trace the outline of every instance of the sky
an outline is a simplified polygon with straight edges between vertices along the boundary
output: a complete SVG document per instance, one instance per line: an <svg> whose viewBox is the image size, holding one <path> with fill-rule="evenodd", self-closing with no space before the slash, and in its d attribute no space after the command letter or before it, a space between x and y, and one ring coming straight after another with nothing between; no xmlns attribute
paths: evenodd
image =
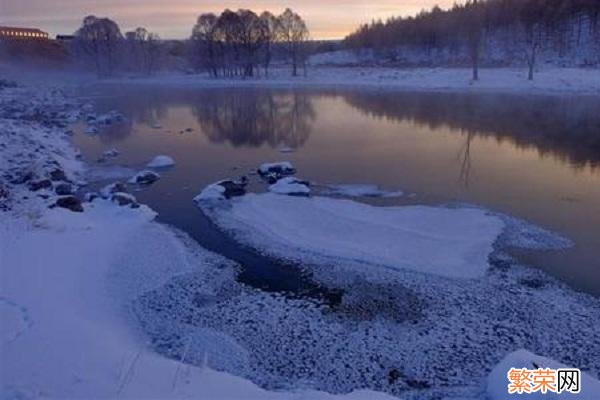
<svg viewBox="0 0 600 400"><path fill-rule="evenodd" d="M379 18L384 19L390 16L413 15L424 9L429 9L436 4L443 8L451 7L455 0L299 0L292 1L268 0L240 0L236 1L200 0L130 0L126 1L110 0L0 0L0 25L39 28L53 35L60 34L72 34L79 26L84 16L92 14L101 17L108 17L115 20L124 32L139 26L143 26L166 39L179 39L189 37L193 26L198 15L206 12L220 12L227 7L233 10L248 8L258 13L267 10L277 14L289 7L303 16L307 23L312 37L316 39L331 39L342 38L361 24Z"/></svg>

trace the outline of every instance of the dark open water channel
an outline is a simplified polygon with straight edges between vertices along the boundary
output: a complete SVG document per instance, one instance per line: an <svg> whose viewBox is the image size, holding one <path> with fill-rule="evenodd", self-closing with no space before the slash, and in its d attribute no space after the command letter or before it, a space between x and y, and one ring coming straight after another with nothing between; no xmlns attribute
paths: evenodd
<svg viewBox="0 0 600 400"><path fill-rule="evenodd" d="M209 183L245 174L263 162L289 160L297 166L299 177L320 183L370 183L416 195L395 199L370 200L379 204L468 202L525 219L539 226L561 233L576 243L570 250L521 253L519 258L567 281L571 286L600 295L600 97L557 97L479 94L407 93L373 90L193 89L146 87L102 87L86 92L100 112L117 109L128 117L127 123L111 126L97 135L77 134L74 142L90 162L107 149L115 147L122 153L113 163L139 169L157 154L168 154L176 160L176 166L163 174L161 181L135 195L158 212L161 220L188 232L205 247L237 261L248 268L240 279L257 287L278 290L323 292L307 280L299 283L294 270L242 248L215 228L191 200ZM293 153L280 153L282 146L296 149ZM257 183L251 189L264 190Z"/></svg>

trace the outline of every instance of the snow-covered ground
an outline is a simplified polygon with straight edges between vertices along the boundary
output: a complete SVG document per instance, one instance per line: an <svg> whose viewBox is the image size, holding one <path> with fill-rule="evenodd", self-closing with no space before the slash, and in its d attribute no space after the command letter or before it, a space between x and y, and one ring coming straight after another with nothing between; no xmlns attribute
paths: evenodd
<svg viewBox="0 0 600 400"><path fill-rule="evenodd" d="M56 170L66 174L58 177L82 187L85 167L68 141L67 122L75 119L82 110L57 91L22 89L0 89L0 320L0 399L126 398L263 399L332 399L340 397L309 390L269 393L246 380L204 367L190 366L154 353L136 329L128 312L128 301L145 292L158 288L175 276L190 273L210 275L216 264L229 267L219 270L232 280L233 264L200 248L182 234L154 221L155 213L144 205L138 208L120 207L109 200L97 199L90 203L83 203L84 212L73 212L60 207L47 208L61 198L54 193ZM383 399L389 396L366 391L358 391L341 397L347 399ZM46 178L50 185L34 191L30 184Z"/></svg>
<svg viewBox="0 0 600 400"><path fill-rule="evenodd" d="M472 81L472 71L466 68L422 68L408 69L373 67L337 67L315 66L308 69L307 76L291 77L289 69L273 69L268 78L242 79L237 80L225 79L213 79L204 74L196 75L180 75L170 74L149 78L117 79L113 82L133 82L141 84L176 85L191 87L197 86L207 87L246 86L343 88L354 87L361 87L396 90L404 90L490 92L540 94L600 94L600 69L561 68L551 67L539 69L533 81L527 81L527 69L506 68L480 69L480 81Z"/></svg>

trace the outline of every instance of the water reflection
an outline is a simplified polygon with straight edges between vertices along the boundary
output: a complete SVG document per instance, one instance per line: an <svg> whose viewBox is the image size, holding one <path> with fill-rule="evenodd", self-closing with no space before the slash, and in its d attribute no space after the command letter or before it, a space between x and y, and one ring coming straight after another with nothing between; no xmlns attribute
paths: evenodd
<svg viewBox="0 0 600 400"><path fill-rule="evenodd" d="M249 171L264 162L287 158L296 165L303 178L322 183L372 183L388 189L404 189L418 194L416 202L464 202L477 204L526 219L537 225L560 232L574 240L577 245L570 251L523 255L530 264L539 266L581 288L600 295L600 234L600 98L569 98L474 94L439 94L366 91L216 88L208 89L124 86L96 91L99 113L117 109L128 117L127 123L115 125L98 135L78 135L73 139L89 160L96 160L107 148L115 147L122 153L114 162L138 169L157 154L170 154L178 163L158 183L135 195L158 212L162 220L193 234L203 246L240 261L235 244L225 245L225 239L210 226L191 200L207 184ZM241 264L256 266L255 270L270 271L261 260L248 256ZM276 273L264 272L259 280L284 281ZM283 146L298 149L292 154L282 155L278 150ZM257 181L253 190L266 190Z"/></svg>
<svg viewBox="0 0 600 400"><path fill-rule="evenodd" d="M426 93L411 93L353 92L343 96L346 102L369 116L401 122L406 121L435 130L446 128L468 133L465 148L460 158L462 165L461 179L468 181L470 149L469 145L473 135L494 136L498 141L509 140L519 148L535 148L541 157L550 155L570 164L576 168L590 167L594 169L600 167L600 99L596 97L529 97L513 95Z"/></svg>
<svg viewBox="0 0 600 400"><path fill-rule="evenodd" d="M228 142L235 147L247 146L256 147L266 144L272 147L285 146L294 149L302 146L309 138L316 115L313 107L311 98L305 93L296 92L287 94L259 91L250 91L241 95L224 91L220 91L211 95L210 102L200 101L193 103L193 113L196 117L202 130L211 142L220 143Z"/></svg>

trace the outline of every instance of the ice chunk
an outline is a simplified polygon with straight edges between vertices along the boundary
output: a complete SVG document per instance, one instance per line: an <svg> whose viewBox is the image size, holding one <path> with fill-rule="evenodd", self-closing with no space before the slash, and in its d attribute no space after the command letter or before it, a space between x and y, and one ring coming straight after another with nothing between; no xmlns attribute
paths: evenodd
<svg viewBox="0 0 600 400"><path fill-rule="evenodd" d="M158 155L151 161L147 164L147 167L154 168L163 168L172 166L176 163L175 162L171 157L164 155Z"/></svg>
<svg viewBox="0 0 600 400"><path fill-rule="evenodd" d="M545 369L572 369L578 366L567 366L548 358L536 355L524 349L520 349L509 354L495 366L488 376L487 381L487 395L490 400L503 400L509 397L533 399L569 399L596 400L600 391L600 381L585 373L581 373L581 378L580 393L574 394L564 391L560 393L548 392L545 394L539 391L526 394L508 394L508 379L507 374L511 368L535 370L540 368Z"/></svg>
<svg viewBox="0 0 600 400"><path fill-rule="evenodd" d="M406 269L450 277L473 278L484 276L488 267L488 257L493 250L493 244L502 231L504 225L501 219L488 213L484 210L472 208L450 208L418 206L390 207L376 207L352 201L319 197L308 198L265 194L250 194L230 202L232 207L222 208L206 207L205 211L222 227L231 231L237 239L268 253L287 258L301 259L307 254L314 254L333 259L345 259L397 269Z"/></svg>
<svg viewBox="0 0 600 400"><path fill-rule="evenodd" d="M269 191L274 193L286 195L307 196L310 194L309 182L299 180L293 177L286 177L279 180L275 183L269 186Z"/></svg>
<svg viewBox="0 0 600 400"><path fill-rule="evenodd" d="M323 193L328 194L334 194L352 197L399 197L403 196L403 192L399 190L395 191L388 191L380 189L377 185L371 184L337 184L333 185L327 185L327 190Z"/></svg>

